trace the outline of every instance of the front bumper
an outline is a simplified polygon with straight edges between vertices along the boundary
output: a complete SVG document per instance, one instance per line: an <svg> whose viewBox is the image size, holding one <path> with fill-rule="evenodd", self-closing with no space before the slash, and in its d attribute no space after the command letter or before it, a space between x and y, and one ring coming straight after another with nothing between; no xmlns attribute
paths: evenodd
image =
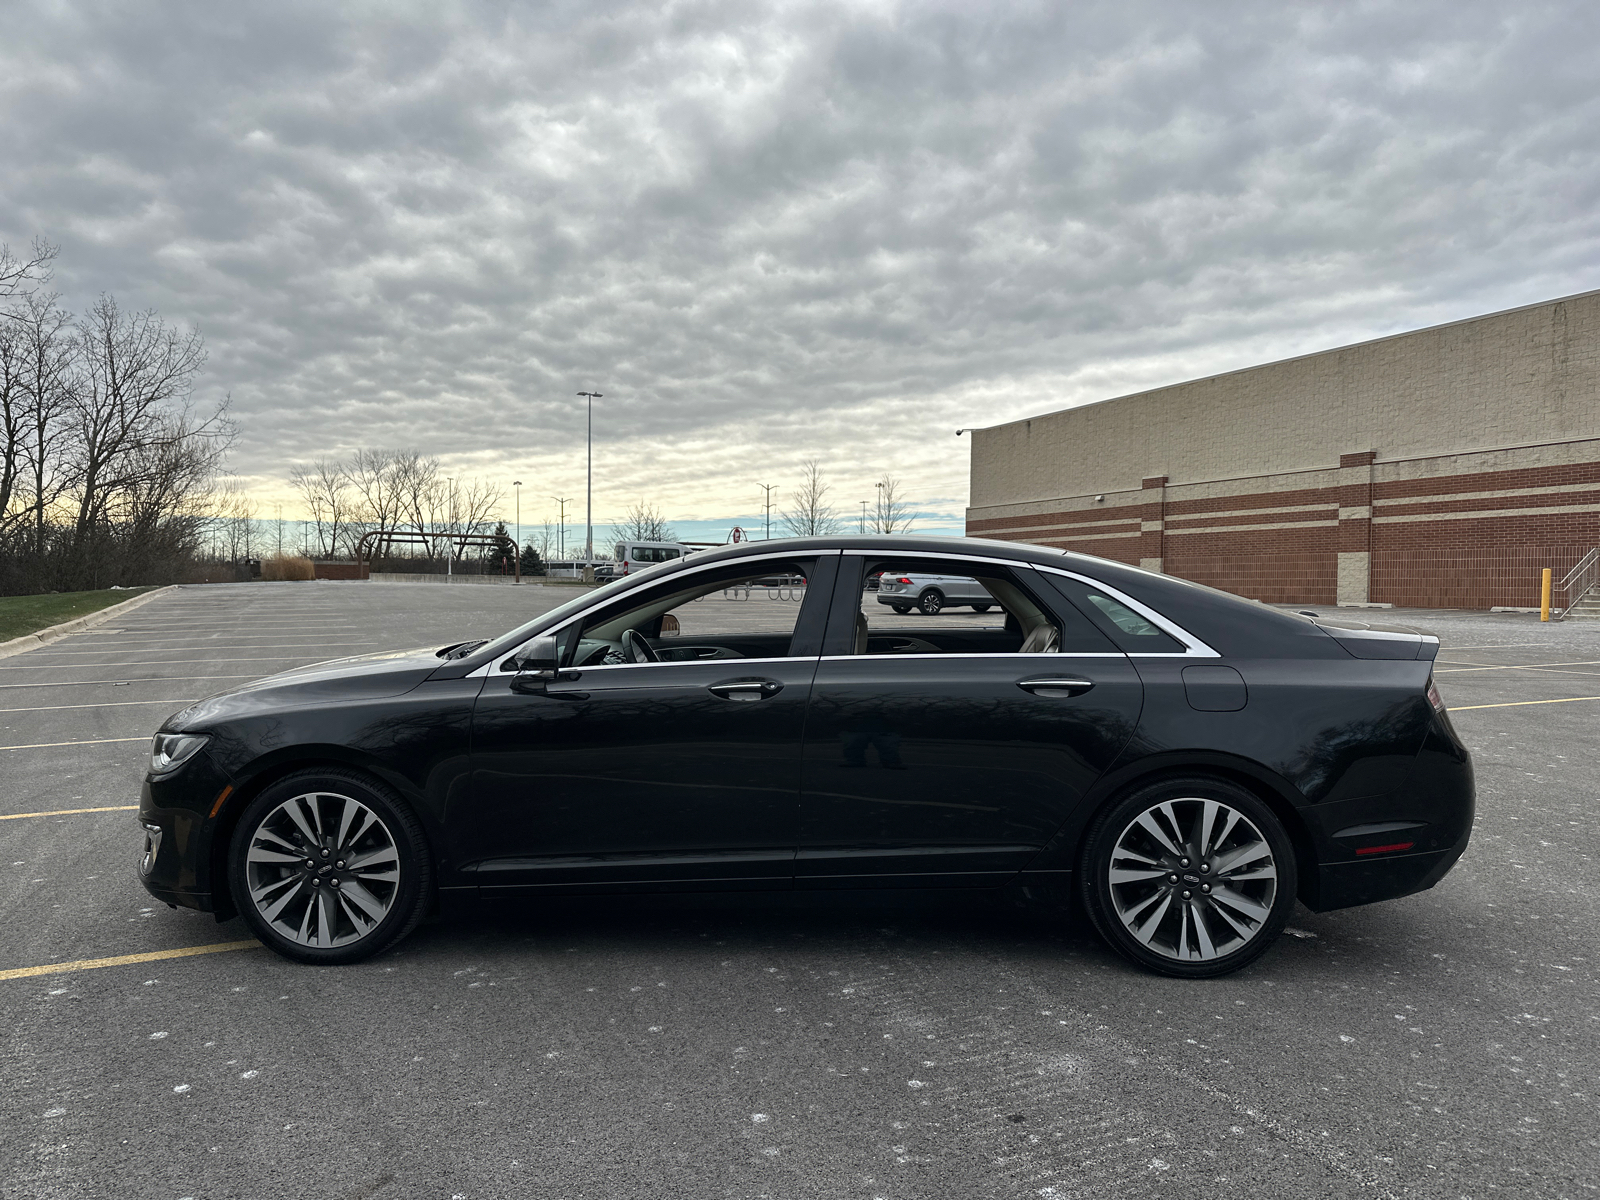
<svg viewBox="0 0 1600 1200"><path fill-rule="evenodd" d="M164 792L177 791L168 780L157 780L154 786L148 778L142 786L137 821L142 836L136 872L140 882L153 897L166 903L207 912L215 911L211 882L211 858L213 823L206 813L187 806L162 803Z"/></svg>

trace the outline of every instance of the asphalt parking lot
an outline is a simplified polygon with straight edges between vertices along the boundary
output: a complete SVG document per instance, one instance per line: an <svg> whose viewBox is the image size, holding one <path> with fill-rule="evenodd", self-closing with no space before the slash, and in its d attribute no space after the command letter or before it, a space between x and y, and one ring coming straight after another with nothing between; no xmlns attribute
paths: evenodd
<svg viewBox="0 0 1600 1200"><path fill-rule="evenodd" d="M102 627L0 662L0 992L6 1044L0 1112L0 1193L8 1197L860 1197L1585 1196L1600 1188L1600 1003L1594 735L1600 715L1600 622L1545 625L1520 614L1385 613L1442 636L1437 678L1478 767L1479 823L1468 855L1434 891L1369 908L1296 916L1280 944L1245 972L1203 984L1152 977L1124 964L1085 929L991 905L903 896L612 901L472 922L431 922L394 951L357 967L319 970L250 947L62 972L51 965L247 941L245 926L155 904L136 882L134 805L151 729L190 699L300 662L495 633L573 594L565 589L415 585L263 584L176 589Z"/></svg>

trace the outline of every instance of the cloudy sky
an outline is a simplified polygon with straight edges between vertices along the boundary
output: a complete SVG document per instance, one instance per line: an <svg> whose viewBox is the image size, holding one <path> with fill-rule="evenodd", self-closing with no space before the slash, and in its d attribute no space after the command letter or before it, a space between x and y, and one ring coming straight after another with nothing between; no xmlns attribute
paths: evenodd
<svg viewBox="0 0 1600 1200"><path fill-rule="evenodd" d="M75 308L102 292L202 329L211 351L201 395L231 393L242 434L231 465L264 503L283 497L290 465L363 447L413 447L441 455L453 472L525 480L523 521L539 518L550 494L583 495L582 390L596 389L596 521L643 497L696 531L756 512L764 481L789 491L805 458L820 458L849 512L885 470L902 477L928 528L956 528L966 499L966 426L980 425L1600 286L1600 7L1587 3L961 3L574 2L570 3L21 3L6 4L0 47L0 238L18 248L40 234L62 247L56 286Z"/></svg>

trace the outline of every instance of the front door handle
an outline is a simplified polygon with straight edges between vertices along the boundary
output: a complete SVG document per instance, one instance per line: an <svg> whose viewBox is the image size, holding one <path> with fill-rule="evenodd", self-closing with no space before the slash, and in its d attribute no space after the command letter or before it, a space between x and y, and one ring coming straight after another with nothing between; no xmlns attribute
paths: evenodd
<svg viewBox="0 0 1600 1200"><path fill-rule="evenodd" d="M708 685L707 690L722 699L747 702L767 699L779 693L783 686L780 682L768 679L761 680L742 680Z"/></svg>
<svg viewBox="0 0 1600 1200"><path fill-rule="evenodd" d="M1018 687L1042 698L1066 698L1081 695L1094 688L1094 681L1075 677L1064 677L1053 677L1028 679L1016 682Z"/></svg>

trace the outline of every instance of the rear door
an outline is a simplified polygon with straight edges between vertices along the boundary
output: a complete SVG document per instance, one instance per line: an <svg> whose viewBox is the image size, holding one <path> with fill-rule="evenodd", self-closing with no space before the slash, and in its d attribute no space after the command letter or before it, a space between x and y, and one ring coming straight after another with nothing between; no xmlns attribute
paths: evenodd
<svg viewBox="0 0 1600 1200"><path fill-rule="evenodd" d="M993 885L1010 880L1046 843L1131 738L1137 726L1144 692L1127 656L1028 567L976 560L845 556L807 718L796 877L798 887ZM888 579L901 574L935 574L977 579L997 607L988 613L895 614L873 597L861 604L863 576L880 569Z"/></svg>

